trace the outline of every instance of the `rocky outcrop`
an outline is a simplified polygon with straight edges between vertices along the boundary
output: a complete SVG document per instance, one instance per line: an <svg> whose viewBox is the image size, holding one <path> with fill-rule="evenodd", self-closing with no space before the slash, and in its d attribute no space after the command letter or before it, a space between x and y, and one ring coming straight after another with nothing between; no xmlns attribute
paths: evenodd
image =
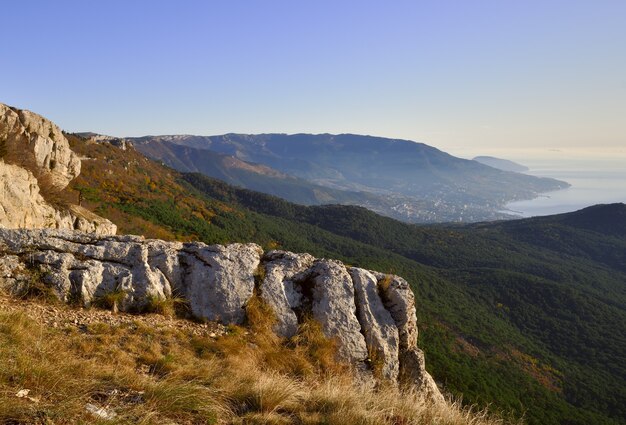
<svg viewBox="0 0 626 425"><path fill-rule="evenodd" d="M105 235L115 234L116 226L109 221L94 214L79 206L69 205L62 208L55 208L48 200L57 196L80 172L80 160L70 148L69 143L59 128L48 120L32 112L13 108L0 103L0 227L15 228L50 228L71 229Z"/></svg>
<svg viewBox="0 0 626 425"><path fill-rule="evenodd" d="M0 103L0 141L3 141L7 156L12 158L13 163L32 172L40 180L45 180L52 188L60 190L66 187L80 172L80 161L76 154L70 149L69 143L58 126L41 116L30 111L15 109Z"/></svg>
<svg viewBox="0 0 626 425"><path fill-rule="evenodd" d="M205 320L217 321L227 324L233 323L240 324L245 320L245 306L248 300L253 296L255 285L255 274L260 263L262 249L256 244L232 244L225 247L220 245L207 246L201 243L184 244L179 254L183 265L183 278L180 282L179 292L185 296L189 303L193 314L198 318Z"/></svg>
<svg viewBox="0 0 626 425"><path fill-rule="evenodd" d="M399 341L398 346L399 380L411 384L421 392L434 399L440 399L441 395L432 377L427 373L421 373L425 368L424 354L417 346L418 331L415 302L414 296L407 281L398 276L374 272L382 303L393 319L398 332Z"/></svg>
<svg viewBox="0 0 626 425"><path fill-rule="evenodd" d="M0 223L9 228L29 228L54 227L56 210L46 203L39 193L38 183L32 173L21 167L0 161Z"/></svg>
<svg viewBox="0 0 626 425"><path fill-rule="evenodd" d="M97 235L115 235L117 231L117 226L107 219L103 218L80 206L76 205L69 205L63 210L58 212L59 220L58 218L57 223L62 223L56 228L71 229L87 233L93 233Z"/></svg>
<svg viewBox="0 0 626 425"><path fill-rule="evenodd" d="M385 305L380 293L384 294L384 289L375 275L369 271L357 268L350 268L350 274L354 284L357 313L359 321L362 325L364 337L372 359L379 366L382 376L391 380L397 380L399 375L399 354L400 348L399 327L402 322L410 319L397 315L397 321ZM406 296L412 298L412 292ZM384 282L385 276L380 281Z"/></svg>
<svg viewBox="0 0 626 425"><path fill-rule="evenodd" d="M192 313L197 319L232 324L245 323L247 302L256 294L270 306L276 316L276 333L287 338L294 336L305 317L312 317L319 321L325 334L338 342L338 357L349 362L367 379L373 377L416 387L435 401L443 400L439 390L425 369L423 353L417 346L417 329L414 298L407 282L399 277L346 266L338 261L314 258L307 254L273 251L264 254L256 244L207 245L199 242L187 243L148 240L135 236L102 236L62 230L14 230L0 229L0 284L10 290L21 292L30 284L33 275L50 287L60 299L77 301L87 306L112 294L116 297L118 308L125 311L141 311L156 301L176 296L186 299Z"/></svg>
<svg viewBox="0 0 626 425"><path fill-rule="evenodd" d="M297 254L281 251L271 251L263 257L264 263L262 270L263 275L259 287L259 296L275 311L277 321L275 328L276 332L285 337L291 337L295 335L298 329L298 318L296 313L303 304L303 293L301 283L306 275L306 271L311 267L315 259L310 254Z"/></svg>
<svg viewBox="0 0 626 425"><path fill-rule="evenodd" d="M70 205L63 209L56 209L46 202L40 193L40 188L37 180L30 171L13 164L7 164L0 160L0 226L11 228L53 228L72 229L100 235L110 235L116 233L116 226L109 221L79 206Z"/></svg>

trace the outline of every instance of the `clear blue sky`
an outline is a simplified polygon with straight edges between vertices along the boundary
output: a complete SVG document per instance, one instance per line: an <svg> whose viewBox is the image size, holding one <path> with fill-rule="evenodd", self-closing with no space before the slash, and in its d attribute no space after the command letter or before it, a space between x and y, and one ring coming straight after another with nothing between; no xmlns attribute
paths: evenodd
<svg viewBox="0 0 626 425"><path fill-rule="evenodd" d="M535 147L626 147L626 0L456 1L271 0L175 1L0 0L0 58L0 102L29 109L51 118L68 131L92 131L121 136L182 133L210 135L228 132L350 132L420 140L445 150Z"/></svg>

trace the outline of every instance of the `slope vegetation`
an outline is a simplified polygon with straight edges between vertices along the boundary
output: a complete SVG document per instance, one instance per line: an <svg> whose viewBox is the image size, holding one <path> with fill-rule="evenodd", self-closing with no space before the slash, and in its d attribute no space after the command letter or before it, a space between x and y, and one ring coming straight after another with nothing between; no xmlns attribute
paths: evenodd
<svg viewBox="0 0 626 425"><path fill-rule="evenodd" d="M170 167L183 172L196 172L225 181L230 184L281 197L300 204L309 205L333 203L350 204L367 204L384 203L384 199L373 194L335 189L311 183L306 180L283 173L264 165L247 162L237 158L236 156L219 153L204 149L197 149L186 146L164 141L154 141L150 143L136 144L139 151L148 157L157 159Z"/></svg>

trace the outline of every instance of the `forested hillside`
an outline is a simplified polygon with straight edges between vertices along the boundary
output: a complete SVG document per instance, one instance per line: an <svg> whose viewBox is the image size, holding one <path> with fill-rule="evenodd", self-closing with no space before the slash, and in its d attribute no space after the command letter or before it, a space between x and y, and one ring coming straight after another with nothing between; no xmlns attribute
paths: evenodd
<svg viewBox="0 0 626 425"><path fill-rule="evenodd" d="M408 279L416 293L421 346L425 350L430 371L448 392L462 397L466 403L477 403L522 417L532 424L586 424L621 423L625 421L626 375L622 360L626 347L626 297L624 205L602 206L563 216L466 226L418 226L401 223L358 207L333 206L303 207L277 198L233 187L200 175L183 175L151 161L130 148L125 151L107 144L89 143L77 137L69 137L75 152L92 159L83 161L83 171L65 195L75 199L80 195L82 202L116 223L122 233L132 233L167 239L202 240L208 243L251 241L272 247L337 258L354 265L396 273Z"/></svg>

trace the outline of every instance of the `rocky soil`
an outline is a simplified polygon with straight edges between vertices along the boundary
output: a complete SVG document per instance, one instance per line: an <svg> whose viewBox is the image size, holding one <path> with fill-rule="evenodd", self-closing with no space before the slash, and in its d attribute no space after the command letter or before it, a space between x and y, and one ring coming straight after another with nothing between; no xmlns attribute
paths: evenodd
<svg viewBox="0 0 626 425"><path fill-rule="evenodd" d="M212 337L216 338L226 333L228 328L216 322L201 323L174 317L169 317L159 314L133 314L97 308L86 309L81 307L44 303L34 300L17 298L13 296L0 294L0 312L21 313L35 320L41 324L55 328L62 328L73 327L79 330L84 330L87 326L97 324L104 324L117 327L122 325L135 326L140 324L157 330L163 328L179 330L191 335Z"/></svg>

